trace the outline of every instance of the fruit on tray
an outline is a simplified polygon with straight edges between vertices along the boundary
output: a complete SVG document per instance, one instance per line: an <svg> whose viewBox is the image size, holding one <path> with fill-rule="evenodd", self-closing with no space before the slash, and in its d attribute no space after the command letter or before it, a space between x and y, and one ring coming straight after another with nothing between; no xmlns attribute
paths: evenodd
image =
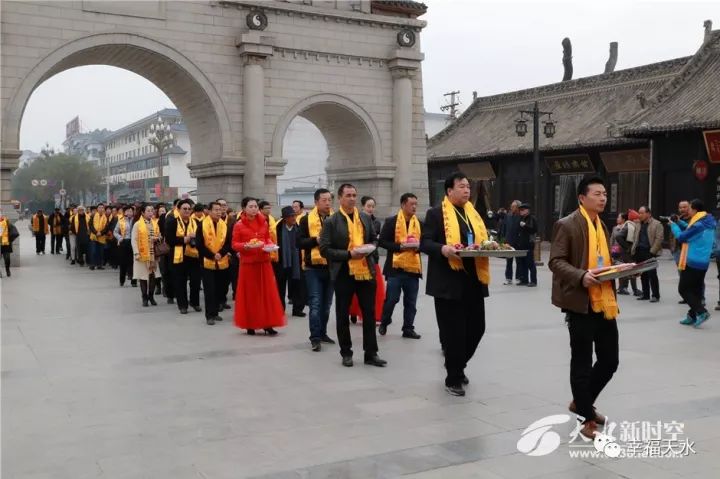
<svg viewBox="0 0 720 479"><path fill-rule="evenodd" d="M512 251L515 249L507 243L499 243L495 241L486 240L481 244L479 249L485 251Z"/></svg>

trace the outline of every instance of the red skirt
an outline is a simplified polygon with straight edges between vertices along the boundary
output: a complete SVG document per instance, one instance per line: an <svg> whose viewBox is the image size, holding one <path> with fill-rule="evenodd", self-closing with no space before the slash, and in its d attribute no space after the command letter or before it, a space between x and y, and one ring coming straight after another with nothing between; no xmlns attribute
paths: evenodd
<svg viewBox="0 0 720 479"><path fill-rule="evenodd" d="M385 284L381 268L377 263L375 266L376 289L375 304L375 319L376 323L381 322L382 316L382 312L385 299ZM360 321L362 321L362 314L356 294L353 296L349 310L349 316L357 316Z"/></svg>
<svg viewBox="0 0 720 479"><path fill-rule="evenodd" d="M282 307L273 270L270 261L260 263L246 263L240 268L236 293L234 319L236 327L243 329L262 329L274 327L281 327L286 325L285 313Z"/></svg>

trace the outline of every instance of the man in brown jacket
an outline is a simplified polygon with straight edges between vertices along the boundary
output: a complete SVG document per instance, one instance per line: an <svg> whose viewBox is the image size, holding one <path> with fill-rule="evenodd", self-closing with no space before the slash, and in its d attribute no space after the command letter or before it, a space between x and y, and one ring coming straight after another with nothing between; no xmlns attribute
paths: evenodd
<svg viewBox="0 0 720 479"><path fill-rule="evenodd" d="M609 232L598 216L604 210L607 200L607 194L602 179L596 177L583 179L578 186L578 197L581 208L561 219L554 226L549 265L553 273L552 294L552 303L565 313L570 337L571 356L570 377L573 400L568 407L570 411L582 417L583 423L580 433L589 438L593 438L599 424L605 425L605 417L595 411L594 404L598 396L617 370L619 353L618 332L616 321L617 309L615 298L614 285L603 284L589 271L591 262L600 266L610 264L611 259L604 257L603 251L609 251ZM602 300L614 306L613 311L598 308L597 297L601 290L603 295ZM606 245L601 245L599 227L604 235ZM591 250L590 243L594 237L598 246ZM597 359L593 366L593 344ZM596 233L591 235L590 224L594 225Z"/></svg>
<svg viewBox="0 0 720 479"><path fill-rule="evenodd" d="M637 240L633 243L632 254L634 262L641 262L659 256L662 251L662 244L664 237L664 230L661 222L653 218L650 209L646 206L641 206L638 211L640 219L640 229L637 235ZM642 291L643 295L637 298L639 300L648 300L653 303L658 302L660 298L659 285L657 270L654 269L641 275ZM650 295L652 291L652 299Z"/></svg>

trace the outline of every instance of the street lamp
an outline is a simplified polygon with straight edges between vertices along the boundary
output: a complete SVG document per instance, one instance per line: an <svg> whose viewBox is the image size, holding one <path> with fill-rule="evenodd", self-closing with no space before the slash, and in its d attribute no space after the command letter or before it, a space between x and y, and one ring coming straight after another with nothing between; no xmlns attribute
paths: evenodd
<svg viewBox="0 0 720 479"><path fill-rule="evenodd" d="M158 179L160 187L159 192L160 199L164 198L163 167L163 152L174 144L174 137L171 131L171 126L158 116L156 123L152 123L150 126L151 135L148 140L149 144L157 149L159 157L158 160ZM147 188L146 190L146 198L148 195Z"/></svg>
<svg viewBox="0 0 720 479"><path fill-rule="evenodd" d="M533 177L534 181L533 204L539 225L544 225L542 215L543 210L540 206L539 202L540 180L540 163L539 140L540 117L546 115L548 119L544 122L543 133L548 138L552 138L555 134L556 129L555 124L551 118L552 112L539 111L538 101L534 101L532 110L520 110L520 119L515 121L515 128L518 136L523 137L527 132L527 124L524 115L527 114L532 116L533 128Z"/></svg>

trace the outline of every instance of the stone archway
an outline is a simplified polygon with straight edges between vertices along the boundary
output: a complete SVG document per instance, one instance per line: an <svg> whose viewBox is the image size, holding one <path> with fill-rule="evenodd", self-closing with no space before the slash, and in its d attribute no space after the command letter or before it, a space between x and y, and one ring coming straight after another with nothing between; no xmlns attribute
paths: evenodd
<svg viewBox="0 0 720 479"><path fill-rule="evenodd" d="M344 179L344 172L350 169L385 169L390 176L395 169L390 165L383 165L383 146L380 134L372 118L361 106L349 99L339 95L329 94L317 94L306 98L293 105L281 118L277 123L273 133L271 147L271 157L281 159L280 164L286 164L283 147L285 135L292 121L297 117L301 117L313 123L323 135L328 146L328 156L326 170L328 177L328 184L332 187L336 181ZM354 179L360 179L356 175Z"/></svg>
<svg viewBox="0 0 720 479"><path fill-rule="evenodd" d="M25 107L34 90L46 80L67 69L89 65L109 65L129 70L146 78L166 93L182 113L187 124L194 157L200 158L197 163L218 163L232 148L232 132L229 119L219 95L199 68L176 50L153 39L135 33L101 33L71 41L54 50L36 64L15 90L3 112L2 133L3 170L8 169L8 160L19 157L19 133ZM9 181L3 178L3 196L9 193Z"/></svg>

